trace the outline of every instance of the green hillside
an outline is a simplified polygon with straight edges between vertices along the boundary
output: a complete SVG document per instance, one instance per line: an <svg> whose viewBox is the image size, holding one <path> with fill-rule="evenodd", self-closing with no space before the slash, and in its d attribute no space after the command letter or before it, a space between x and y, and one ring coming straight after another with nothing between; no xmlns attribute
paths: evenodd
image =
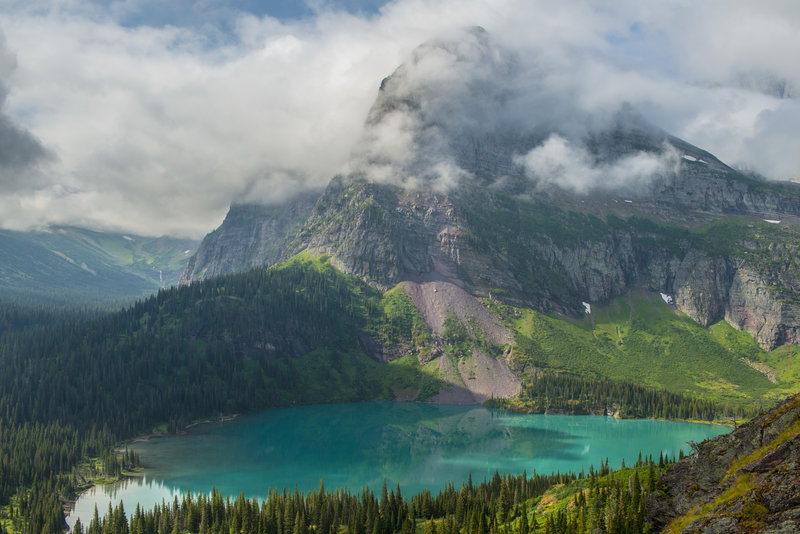
<svg viewBox="0 0 800 534"><path fill-rule="evenodd" d="M607 378L661 388L695 397L737 405L753 405L762 399L771 404L800 388L797 365L790 356L797 350L786 345L771 352L762 351L750 335L735 330L724 321L705 329L686 316L674 310L657 295L639 292L626 297L619 297L607 306L592 306L592 314L576 320L498 304L488 300L487 304L516 332L516 346L513 357L516 370L523 373L534 368L568 373L584 377ZM745 362L742 358L765 365L761 373ZM769 369L775 369L774 384L768 379Z"/></svg>
<svg viewBox="0 0 800 534"><path fill-rule="evenodd" d="M4 405L31 421L59 421L85 427L103 420L119 437L147 431L165 422L173 430L209 414L239 412L297 403L336 402L393 397L392 387L411 388L425 377L414 364L387 366L368 356L367 332L380 342L412 345L418 326L413 307L404 306L403 295L395 293L382 294L357 279L340 274L323 258L298 258L276 268L217 278L185 287L167 289L123 311L82 323L68 322L26 331L10 328L0 337L0 360L7 371L0 378L0 414Z"/></svg>

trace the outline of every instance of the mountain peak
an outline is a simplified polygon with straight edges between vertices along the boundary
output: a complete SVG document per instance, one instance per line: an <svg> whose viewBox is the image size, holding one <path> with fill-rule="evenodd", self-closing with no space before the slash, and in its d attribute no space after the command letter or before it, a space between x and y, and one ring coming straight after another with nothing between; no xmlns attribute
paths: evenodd
<svg viewBox="0 0 800 534"><path fill-rule="evenodd" d="M710 171L734 173L708 152L675 137L649 122L631 103L623 102L606 109L586 109L568 87L558 90L557 76L534 57L521 58L497 42L484 28L472 26L423 43L383 82L365 121L364 134L352 157L351 168L378 182L388 182L412 188L423 186L444 192L470 179L486 185L513 184L514 191L529 193L555 187L585 193L596 189L640 196L654 180L679 173L682 155L704 162Z"/></svg>
<svg viewBox="0 0 800 534"><path fill-rule="evenodd" d="M509 301L541 310L576 315L583 312L582 302L606 302L637 287L674 296L677 307L705 326L722 318L757 335L764 348L800 339L794 322L795 304L778 298L755 301L753 279L763 286L778 286L767 279L796 280L797 272L791 265L778 273L770 263L753 263L754 257L768 254L766 246L746 249L737 243L722 251L688 232L685 226L701 226L732 214L779 220L782 214L800 215L800 189L753 181L732 170L709 153L675 137L651 123L630 103L596 113L548 89L547 71L503 48L484 30L472 27L422 44L383 83L365 124L363 140L354 155L350 173L332 183L313 207L277 213L252 211L250 224L235 226L233 216L197 252L207 266L187 273L186 280L277 262L306 250L328 254L334 266L385 291L399 283L448 283L478 297L500 289ZM738 234L756 233L736 222ZM775 233L776 243L787 239Z"/></svg>

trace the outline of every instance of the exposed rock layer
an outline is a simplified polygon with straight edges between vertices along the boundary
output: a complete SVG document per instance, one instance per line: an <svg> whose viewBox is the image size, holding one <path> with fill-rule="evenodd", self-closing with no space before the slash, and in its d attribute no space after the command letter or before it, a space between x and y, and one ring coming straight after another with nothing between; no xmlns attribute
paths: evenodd
<svg viewBox="0 0 800 534"><path fill-rule="evenodd" d="M706 326L722 319L756 337L764 349L800 341L800 263L800 247L790 230L755 219L734 227L731 242L722 248L720 238L646 222L639 214L650 209L643 203L625 204L628 213L615 206L618 217L605 214L609 199L587 199L578 211L477 186L466 186L449 194L415 191L353 179L335 178L301 227L302 215L311 203L307 200L286 209L281 217L233 208L231 215L249 215L236 224L227 221L206 239L185 273L186 280L271 264L307 249L329 254L335 266L383 290L407 280L413 298L435 332L449 312L458 313L459 306L433 298L442 284L441 297L457 291L486 297L494 290L503 300L544 310L576 315L583 313L582 301L599 304L636 287L672 295L677 308Z"/></svg>
<svg viewBox="0 0 800 534"><path fill-rule="evenodd" d="M742 231L758 233L760 241L749 243L735 237L725 250L720 248L714 236L706 238L675 228L642 223L642 219L601 218L482 188L469 186L449 195L408 191L392 186L338 179L321 198L305 227L287 248L284 257L310 248L331 255L335 266L384 290L406 279L417 306L432 326L437 332L449 312L462 307L443 303L443 298L458 290L485 297L493 291L509 302L576 315L583 312L582 302L605 302L635 286L674 296L676 307L705 326L722 319L754 335L765 349L800 340L799 309L796 296L800 281L796 239L764 223L740 224ZM773 261L778 247L785 262Z"/></svg>

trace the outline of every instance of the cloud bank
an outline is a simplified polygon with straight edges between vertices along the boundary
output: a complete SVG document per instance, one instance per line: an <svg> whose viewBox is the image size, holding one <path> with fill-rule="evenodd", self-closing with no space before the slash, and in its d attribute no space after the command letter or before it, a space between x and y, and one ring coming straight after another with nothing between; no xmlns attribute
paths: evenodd
<svg viewBox="0 0 800 534"><path fill-rule="evenodd" d="M730 1L645 3L625 0L601 7L590 1L518 0L396 0L366 14L347 12L334 2L309 2L308 15L297 19L275 18L236 2L208 2L183 23L177 11L161 24L136 15L147 1L114 2L10 0L0 7L0 26L7 38L0 57L0 226L22 228L51 224L74 224L148 234L201 235L218 225L231 201L278 202L303 188L318 187L359 159L381 163L386 174L396 173L396 162L409 161L419 146L440 143L440 133L462 132L468 148L470 132L498 132L497 125L532 120L562 124L556 136L542 138L537 148L517 151L527 172L540 175L550 165L553 178L584 184L596 171L568 128L571 109L601 119L624 102L631 102L653 123L733 164L783 179L800 177L800 106L798 102L800 6L792 2L753 3ZM427 59L419 67L424 83L455 96L423 103L450 120L431 125L399 109L363 131L381 80L403 63L420 43L474 24L485 28L496 42L484 72L472 71L469 48ZM599 171L618 177L638 175L670 163L634 157ZM467 154L459 152L454 158L429 162L444 184L458 180ZM515 82L506 88L489 83L506 70L514 71ZM553 164L558 153L569 158L574 169ZM495 116L495 109L507 109L507 116ZM587 128L578 120L570 127Z"/></svg>

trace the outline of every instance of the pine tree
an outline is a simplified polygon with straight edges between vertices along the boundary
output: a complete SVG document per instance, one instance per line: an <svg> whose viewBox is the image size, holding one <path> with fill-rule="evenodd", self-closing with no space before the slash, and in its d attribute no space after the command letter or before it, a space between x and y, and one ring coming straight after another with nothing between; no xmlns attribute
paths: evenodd
<svg viewBox="0 0 800 534"><path fill-rule="evenodd" d="M529 534L529 526L527 516L527 504L523 501L521 512L521 516L518 522L518 526L517 533L520 534Z"/></svg>

